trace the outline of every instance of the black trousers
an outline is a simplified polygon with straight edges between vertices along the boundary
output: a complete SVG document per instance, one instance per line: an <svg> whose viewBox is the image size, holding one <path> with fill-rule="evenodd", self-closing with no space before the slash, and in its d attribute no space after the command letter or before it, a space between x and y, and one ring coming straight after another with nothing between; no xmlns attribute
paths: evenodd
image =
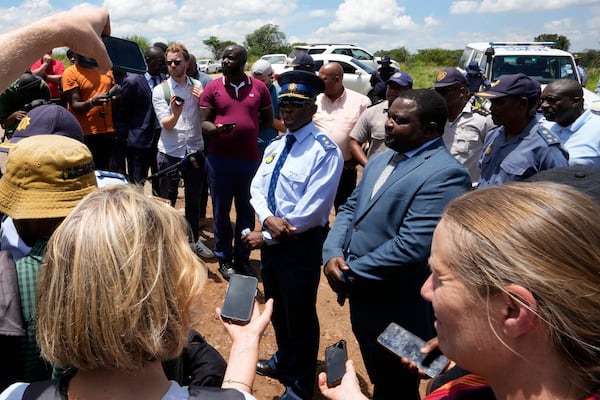
<svg viewBox="0 0 600 400"><path fill-rule="evenodd" d="M295 393L305 399L312 399L316 378L316 363L319 345L319 325L316 308L316 297L320 277L321 253L326 231L324 227L318 227L298 235L293 239L271 246L267 246L262 249L261 271L266 298L274 298L274 307L271 320L275 330L278 351L274 356L275 366L285 385L291 387Z"/></svg>

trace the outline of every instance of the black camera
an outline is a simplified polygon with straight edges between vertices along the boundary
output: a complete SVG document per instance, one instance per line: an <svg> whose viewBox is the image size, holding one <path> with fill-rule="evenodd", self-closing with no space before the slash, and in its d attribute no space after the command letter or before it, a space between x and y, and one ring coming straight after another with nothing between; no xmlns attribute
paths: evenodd
<svg viewBox="0 0 600 400"><path fill-rule="evenodd" d="M185 101L184 99L178 96L175 96L174 101L177 106L181 106Z"/></svg>

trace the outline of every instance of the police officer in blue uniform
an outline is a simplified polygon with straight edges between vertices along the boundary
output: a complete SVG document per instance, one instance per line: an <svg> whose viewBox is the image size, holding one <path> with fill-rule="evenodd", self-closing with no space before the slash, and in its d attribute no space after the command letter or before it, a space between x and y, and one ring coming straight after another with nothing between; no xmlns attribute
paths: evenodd
<svg viewBox="0 0 600 400"><path fill-rule="evenodd" d="M316 363L319 344L319 327L316 309L316 296L320 276L321 252L329 217L343 165L343 158L336 144L313 124L312 118L316 111L315 98L324 88L324 84L316 74L303 71L291 71L280 75L278 80L281 90L278 98L281 114L287 129L286 133L273 141L266 149L261 163L251 185L251 201L262 227L262 231L248 233L241 238L249 248L261 248L261 271L266 297L275 299L272 320L277 340L278 350L270 360L259 360L256 370L259 374L277 378L287 387L281 399L312 399L316 376Z"/></svg>
<svg viewBox="0 0 600 400"><path fill-rule="evenodd" d="M506 75L494 83L489 90L475 93L480 97L490 99L492 120L498 127L490 131L484 142L483 151L479 163L481 171L478 188L502 184L507 182L523 180L542 170L567 166L568 154L562 147L558 137L539 124L540 117L535 114L539 103L541 92L539 83L523 74Z"/></svg>

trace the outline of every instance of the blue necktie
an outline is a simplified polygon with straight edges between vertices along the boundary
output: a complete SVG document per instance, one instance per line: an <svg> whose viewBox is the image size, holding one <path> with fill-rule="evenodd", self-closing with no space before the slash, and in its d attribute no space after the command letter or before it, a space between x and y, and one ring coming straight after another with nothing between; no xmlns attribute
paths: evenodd
<svg viewBox="0 0 600 400"><path fill-rule="evenodd" d="M270 181L267 199L267 204L270 211L274 214L276 209L275 198L275 191L280 172L287 157L292 146L296 140L295 136L288 134L286 137L286 142L285 146L278 159L275 165Z"/></svg>

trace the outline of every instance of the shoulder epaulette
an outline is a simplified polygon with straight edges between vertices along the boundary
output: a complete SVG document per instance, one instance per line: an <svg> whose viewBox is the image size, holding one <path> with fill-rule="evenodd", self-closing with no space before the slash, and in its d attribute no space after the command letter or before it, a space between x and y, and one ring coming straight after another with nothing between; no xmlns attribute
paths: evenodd
<svg viewBox="0 0 600 400"><path fill-rule="evenodd" d="M542 126L538 127L537 132L544 140L548 145L560 144L560 139L546 128Z"/></svg>
<svg viewBox="0 0 600 400"><path fill-rule="evenodd" d="M368 108L374 107L375 106L379 104L384 101L386 100L384 99L376 99L378 100L372 103L372 104L367 107Z"/></svg>
<svg viewBox="0 0 600 400"><path fill-rule="evenodd" d="M320 134L316 136L317 143L318 141L323 147L326 151L332 150L336 148L337 146L329 137L323 134Z"/></svg>
<svg viewBox="0 0 600 400"><path fill-rule="evenodd" d="M471 111L474 113L476 113L486 117L490 115L491 114L489 110L488 110L482 105L474 105L471 107Z"/></svg>
<svg viewBox="0 0 600 400"><path fill-rule="evenodd" d="M271 139L270 143L275 141L279 140L285 136L286 135L280 134Z"/></svg>

